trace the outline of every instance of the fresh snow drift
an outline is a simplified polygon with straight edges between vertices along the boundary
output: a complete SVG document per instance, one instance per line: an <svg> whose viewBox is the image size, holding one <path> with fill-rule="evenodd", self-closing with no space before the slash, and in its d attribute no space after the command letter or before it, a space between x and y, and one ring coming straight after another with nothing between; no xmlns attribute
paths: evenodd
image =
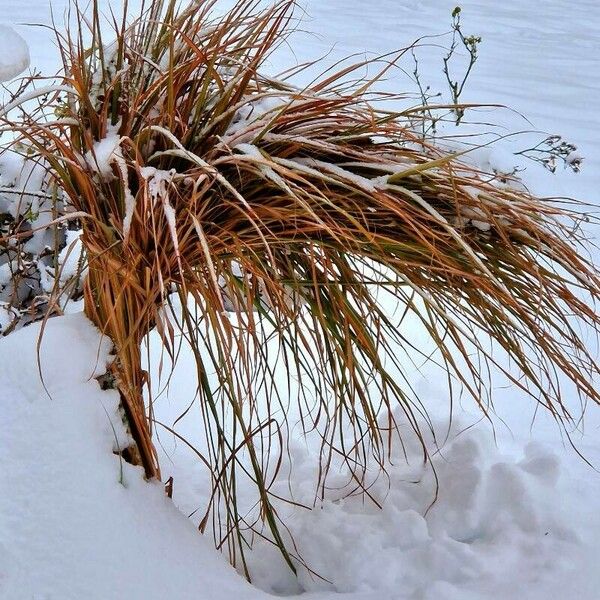
<svg viewBox="0 0 600 600"><path fill-rule="evenodd" d="M18 76L29 67L30 61L29 49L24 39L10 27L5 25L0 25L0 82L6 82Z"/></svg>
<svg viewBox="0 0 600 600"><path fill-rule="evenodd" d="M41 327L35 324L2 340L0 344L0 471L2 483L0 498L0 599L5 600L90 600L147 599L248 599L262 596L237 574L166 497L161 484L145 482L142 471L121 461L111 451L124 437L123 425L117 412L118 396L115 391L102 391L94 377L104 372L109 358L109 345L80 313L48 321L39 353L40 380L36 343Z"/></svg>
<svg viewBox="0 0 600 600"><path fill-rule="evenodd" d="M210 536L203 537L165 495L161 484L145 482L141 469L123 463L112 451L127 441L119 413L117 392L101 390L95 378L106 371L110 346L80 313L48 320L38 354L39 322L4 338L0 344L0 461L2 481L0 500L0 600L121 600L205 599L209 600L268 599L270 595L246 583L213 548ZM364 600L441 600L544 599L549 597L594 599L600 582L595 564L600 528L593 501L599 485L581 487L587 472L584 463L573 463L566 472L558 455L537 443L513 453L501 454L485 427L462 431L455 425L451 440L433 460L440 482L440 497L432 507L433 472L419 464L417 448L409 449L410 465L401 460L389 470L390 481L370 490L385 497L383 511L356 498L329 500L312 511L300 510L287 518L303 558L329 582L301 570L297 584L277 553L265 544L248 554L255 582L268 592L290 594L307 591L306 598ZM296 500L310 503L317 461L310 448L299 440L292 445L294 470L291 485ZM183 489L179 504L186 513L197 499L192 490L207 490L206 484L193 469L185 473L186 455L180 451L173 465L163 456L163 469L175 475L175 489ZM163 436L164 452L173 452L172 444ZM177 464L188 478L178 478Z"/></svg>
<svg viewBox="0 0 600 600"><path fill-rule="evenodd" d="M288 498L313 510L291 506L275 501L275 507L292 534L296 550L319 578L298 564L298 580L293 576L276 549L259 539L247 557L254 585L279 596L306 593L320 599L322 593L348 594L348 599L387 598L402 600L546 600L550 597L569 599L576 589L578 598L596 600L600 577L593 560L600 550L600 517L595 494L600 494L600 477L571 450L556 444L557 433L549 434L552 444L528 440L526 422L510 441L500 425L496 433L501 444L498 448L488 422L475 412L457 410L452 427L448 430L446 394L422 381L421 390L428 403L440 449L432 458L433 467L424 467L419 446L405 439L406 457L398 445L385 475L373 482L368 492L382 504L382 510L363 497L349 495L354 485L343 468L329 480L325 502L314 501L320 445L318 436L291 437L289 456L284 456L281 473L271 489L274 495ZM197 524L203 515L210 490L209 476L191 449L161 429L159 448L163 477L174 478L174 502ZM157 420L170 425L204 451L197 405L181 417L195 391L189 374L193 368L192 358L183 352L174 373L169 375L169 391L154 402ZM600 455L595 444L581 449L593 460ZM240 489L239 509L251 508L244 501L244 489ZM158 336L154 334L150 348L159 355Z"/></svg>

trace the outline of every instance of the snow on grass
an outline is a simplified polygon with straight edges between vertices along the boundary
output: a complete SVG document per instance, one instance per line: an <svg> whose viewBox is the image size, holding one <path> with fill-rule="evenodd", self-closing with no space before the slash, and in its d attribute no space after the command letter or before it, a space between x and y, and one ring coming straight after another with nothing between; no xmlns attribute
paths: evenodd
<svg viewBox="0 0 600 600"><path fill-rule="evenodd" d="M113 163L116 163L120 154L120 149L121 139L118 133L118 127L113 125L106 133L105 137L94 144L93 151L88 151L85 156L86 162L92 171L98 172L106 179L110 178L114 176L112 168Z"/></svg>

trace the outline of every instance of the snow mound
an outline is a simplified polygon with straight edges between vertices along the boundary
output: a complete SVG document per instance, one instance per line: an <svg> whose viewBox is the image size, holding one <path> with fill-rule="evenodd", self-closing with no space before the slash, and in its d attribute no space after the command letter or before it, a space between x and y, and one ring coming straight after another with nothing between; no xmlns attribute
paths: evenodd
<svg viewBox="0 0 600 600"><path fill-rule="evenodd" d="M265 597L264 593L250 587L213 549L212 540L204 539L164 494L161 484L149 484L143 479L141 470L122 463L111 453L117 439L125 434L117 411L118 399L116 392L102 391L94 377L105 371L110 347L81 314L49 320L41 341L40 366L47 392L39 376L36 346L40 328L35 324L0 341L0 461L3 489L0 498L0 598L8 600L155 599L174 598L181 600L203 597L212 599Z"/></svg>
<svg viewBox="0 0 600 600"><path fill-rule="evenodd" d="M271 545L264 543L248 554L251 571L260 590L247 584L214 549L209 535L205 539L164 494L161 484L145 482L140 469L121 462L111 451L125 439L115 391L101 391L95 377L103 373L110 358L110 346L80 313L49 320L38 353L39 323L23 329L0 341L0 458L3 492L0 496L0 600L141 599L148 600L205 598L213 600L268 599L269 592L290 595L305 592L305 599L340 599L340 592L353 600L477 600L490 599L594 598L600 584L594 558L597 545L597 518L585 518L596 544L590 547L579 539L587 532L576 517L595 513L591 486L587 497L573 473L565 473L558 455L538 444L527 444L520 456L500 454L488 430L473 428L452 433L451 441L433 458L440 489L436 503L431 503L436 480L433 471L419 463L417 448L408 448L410 462L399 460L388 471L389 479L376 480L369 491L384 502L381 510L357 497L343 498L345 476L331 482L329 499L310 511L282 505L280 510L306 563L327 581L301 568L296 581ZM278 481L300 502L311 504L316 470L314 451L304 441L292 440L292 479ZM183 492L186 484L206 490L201 479L182 478L176 488ZM162 462L167 477L170 463Z"/></svg>
<svg viewBox="0 0 600 600"><path fill-rule="evenodd" d="M381 510L357 497L326 501L314 510L295 513L287 522L301 556L323 579L301 568L298 584L290 578L286 587L284 566L278 571L272 566L279 561L272 549L259 546L250 558L256 584L269 591L279 593L330 591L349 593L377 593L399 599L444 599L541 598L561 580L572 580L579 571L580 541L560 502L568 499L559 487L561 468L558 456L538 443L525 446L522 456L503 456L494 445L490 432L474 429L460 434L432 460L440 487L435 501L436 480L433 470L420 465L416 455L412 466L403 464L401 458L389 471L389 480L378 482L368 490L383 502ZM302 464L302 451L293 455L295 467L302 471L293 487L297 500L310 502L310 466ZM307 452L304 458L314 466L314 458Z"/></svg>
<svg viewBox="0 0 600 600"><path fill-rule="evenodd" d="M23 38L10 27L5 25L0 25L0 82L6 82L16 77L28 68L30 63L30 57L28 45Z"/></svg>
<svg viewBox="0 0 600 600"><path fill-rule="evenodd" d="M292 498L298 507L275 501L276 508L294 540L287 545L299 554L310 570L298 564L298 579L293 577L275 547L259 539L246 557L254 585L269 593L286 596L297 594L320 599L328 597L359 599L432 600L546 600L551 597L597 600L600 575L594 562L599 550L600 521L597 510L600 478L572 449L565 450L552 436L548 442L532 441L530 434L504 441L502 431L493 432L481 415L458 410L449 432L448 421L432 386L428 407L440 449L432 458L433 468L424 466L419 446L407 435L405 439L406 458L398 446L386 474L373 481L368 491L382 505L382 509L352 491L356 488L343 467L333 467L323 502L315 501L320 436L292 437L277 480L272 488L273 497ZM163 431L159 450L164 477L174 476L174 500L184 514L203 515L211 482L191 450ZM159 421L169 424L203 451L201 420L191 409L179 420L194 394L194 385L189 376L191 359L184 350L174 373L169 373L169 398L162 397L154 406ZM239 508L251 511L252 497L243 481L239 487ZM596 456L596 449L582 448L586 456ZM429 449L436 448L432 439L428 440Z"/></svg>

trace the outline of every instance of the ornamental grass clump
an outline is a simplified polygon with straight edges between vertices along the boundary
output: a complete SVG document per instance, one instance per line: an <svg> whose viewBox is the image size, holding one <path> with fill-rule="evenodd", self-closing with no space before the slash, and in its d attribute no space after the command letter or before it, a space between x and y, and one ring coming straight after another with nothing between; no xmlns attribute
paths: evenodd
<svg viewBox="0 0 600 600"><path fill-rule="evenodd" d="M365 63L330 72L305 88L293 85L293 72L279 80L263 73L264 60L287 38L294 1L284 0L262 10L251 0L241 0L222 17L210 16L215 2L200 0L183 9L171 0L153 0L134 23L114 18L110 37L104 31L97 1L89 18L76 10L80 29L56 34L64 65L58 86L46 88L43 111L26 112L9 122L19 141L45 161L49 180L60 189L67 207L61 219L80 219L87 272L84 285L85 313L114 344L115 358L108 380L115 382L134 443L127 458L142 465L148 478L161 478L155 447L152 394L144 401L149 375L143 370L142 343L152 329L158 331L166 353L176 360L180 335L193 350L207 450L197 454L211 472L212 489L202 528L213 522L218 547L227 547L232 561L242 560L249 528L271 539L294 569L294 550L285 540L280 517L274 508L271 487L285 453L290 405L305 431L317 431L322 441L316 498L324 493L331 464L342 464L349 472L356 490L369 494L366 473L376 465L384 470L392 448L411 436L421 444L424 461L432 449L425 442L427 404L408 384L407 363L425 358L400 325L404 318L416 318L431 339L432 356L448 373L449 386L469 392L487 416L487 371L494 367L564 424L574 419L561 394L561 382L569 381L580 395L597 403L600 398L592 380L599 368L581 336L581 324L596 330L600 321L593 305L600 294L599 275L582 251L580 206L541 198L502 183L419 134L413 123L427 113L420 107L395 112L379 107L372 86L395 62L391 57L374 79L349 86L347 76L360 72ZM249 477L255 484L259 519L252 523L237 503L238 478ZM393 315L377 296L393 299L402 309Z"/></svg>

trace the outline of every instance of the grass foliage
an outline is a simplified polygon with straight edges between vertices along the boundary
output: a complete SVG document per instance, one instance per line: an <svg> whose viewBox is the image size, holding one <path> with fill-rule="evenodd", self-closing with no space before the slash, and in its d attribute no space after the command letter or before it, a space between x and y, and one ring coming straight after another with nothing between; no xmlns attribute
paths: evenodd
<svg viewBox="0 0 600 600"><path fill-rule="evenodd" d="M515 186L503 185L417 133L412 124L425 113L421 107L393 112L378 105L372 86L395 64L391 54L371 80L359 80L366 63L332 69L304 89L292 84L297 69L276 80L263 74L265 60L289 35L294 2L283 0L263 10L253 0L241 0L222 17L211 16L214 2L203 0L181 9L172 0L153 0L134 23L113 15L110 36L105 35L97 2L89 14L74 8L80 29L56 33L65 68L58 85L45 92L43 115L37 108L10 120L12 129L47 162L49 172L82 222L88 272L85 288L85 312L116 343L114 372L130 427L148 477L160 476L154 445L152 403L143 402L142 340L156 328L171 359L177 359L179 335L191 345L196 359L199 401L209 450L198 455L212 472L212 495L202 527L214 520L217 544L242 563L248 529L260 530L277 544L293 569L293 560L270 492L285 452L290 405L305 431L318 431L323 442L316 497L324 494L330 465L344 463L357 491L368 493L366 473L375 464L384 469L392 446L412 436L422 444L424 461L432 449L424 442L428 405L409 385L407 365L428 359L402 325L403 319L417 320L430 339L431 355L447 372L449 389L469 393L488 415L488 376L495 368L564 424L573 419L562 399L561 384L568 380L585 399L600 400L592 381L599 368L584 341L581 324L595 331L600 320L593 306L600 293L599 275L582 250L580 205L537 198ZM238 478L250 477L256 485L260 522L250 522L237 503ZM389 299L399 303L400 312L389 311Z"/></svg>

